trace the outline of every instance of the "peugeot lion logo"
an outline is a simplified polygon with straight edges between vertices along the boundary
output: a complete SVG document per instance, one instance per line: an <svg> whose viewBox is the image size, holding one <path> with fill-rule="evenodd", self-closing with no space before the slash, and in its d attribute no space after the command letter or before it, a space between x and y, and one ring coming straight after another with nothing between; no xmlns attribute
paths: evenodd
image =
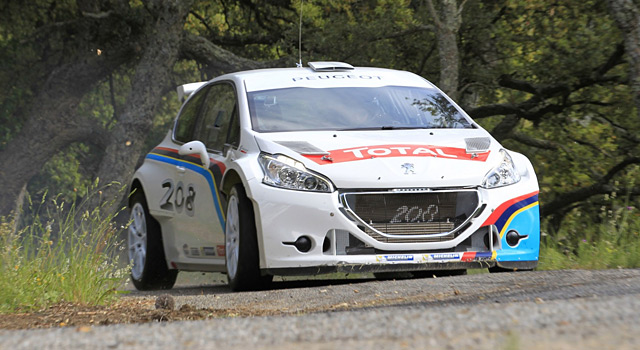
<svg viewBox="0 0 640 350"><path fill-rule="evenodd" d="M401 165L401 168L404 169L404 174L407 175L411 174L415 174L414 168L414 164L412 163L405 163Z"/></svg>

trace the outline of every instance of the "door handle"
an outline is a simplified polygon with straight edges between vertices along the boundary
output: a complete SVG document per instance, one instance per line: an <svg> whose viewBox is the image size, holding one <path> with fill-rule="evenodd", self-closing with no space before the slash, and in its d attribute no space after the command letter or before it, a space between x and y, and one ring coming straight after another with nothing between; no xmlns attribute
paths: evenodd
<svg viewBox="0 0 640 350"><path fill-rule="evenodd" d="M186 168L181 166L176 166L176 170L177 168L178 173L183 174L186 172Z"/></svg>

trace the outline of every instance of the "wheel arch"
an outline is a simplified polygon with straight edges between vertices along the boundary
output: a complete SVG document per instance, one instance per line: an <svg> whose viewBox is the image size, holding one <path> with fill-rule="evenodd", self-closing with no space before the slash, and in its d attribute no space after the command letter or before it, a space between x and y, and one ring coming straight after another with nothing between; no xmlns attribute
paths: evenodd
<svg viewBox="0 0 640 350"><path fill-rule="evenodd" d="M260 226L260 219L258 216L259 211L255 203L251 197L249 185L244 181L245 177L237 169L228 169L223 178L219 189L226 201L232 188L238 184L242 185L248 198L252 204L254 217L255 218L254 222L256 226L256 231L258 247L258 256L261 268L262 267L266 266L266 259L264 251L263 235Z"/></svg>
<svg viewBox="0 0 640 350"><path fill-rule="evenodd" d="M224 175L221 184L220 192L227 198L232 187L241 182L246 191L247 187L239 173L234 169L229 169Z"/></svg>
<svg viewBox="0 0 640 350"><path fill-rule="evenodd" d="M146 195L141 181L137 178L135 178L132 182L129 189L128 197L128 201L127 202L130 209L132 205L133 196L131 194L141 192L144 197L145 201L147 201Z"/></svg>

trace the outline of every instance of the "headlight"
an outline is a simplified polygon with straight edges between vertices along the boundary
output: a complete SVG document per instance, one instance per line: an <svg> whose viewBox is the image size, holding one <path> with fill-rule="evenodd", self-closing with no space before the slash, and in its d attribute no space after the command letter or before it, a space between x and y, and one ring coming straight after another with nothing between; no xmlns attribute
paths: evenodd
<svg viewBox="0 0 640 350"><path fill-rule="evenodd" d="M487 188L491 188L500 187L516 183L520 181L521 177L516 169L512 159L504 149L500 149L500 153L502 158L498 165L487 173L482 183L482 187Z"/></svg>
<svg viewBox="0 0 640 350"><path fill-rule="evenodd" d="M332 192L332 187L330 181L318 175L311 173L302 163L288 157L281 155L260 154L259 158L259 162L264 172L263 183L277 187L288 189L318 192Z"/></svg>

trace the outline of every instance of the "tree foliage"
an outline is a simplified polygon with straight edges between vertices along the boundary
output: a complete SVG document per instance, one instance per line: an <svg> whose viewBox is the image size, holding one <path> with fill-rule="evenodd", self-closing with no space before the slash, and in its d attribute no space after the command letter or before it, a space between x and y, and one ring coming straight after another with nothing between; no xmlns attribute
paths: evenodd
<svg viewBox="0 0 640 350"><path fill-rule="evenodd" d="M276 0L198 0L183 2L144 0L39 0L24 2L9 0L0 4L0 77L5 93L0 96L0 161L13 165L0 171L2 181L0 214L15 208L15 200L26 184L30 193L41 193L44 188L73 195L73 188L84 188L95 177L127 183L139 158L165 134L179 106L173 92L177 84L209 79L228 71L279 66L293 66L300 54L303 61L336 60L364 66L378 66L413 71L438 84L507 147L530 156L540 180L543 217L556 229L565 221L576 227L598 221L600 208L614 192L629 199L627 206L637 208L639 169L638 73L633 34L640 21L635 3L625 0L596 1L512 0L491 1L473 0ZM298 41L301 19L302 41Z"/></svg>

